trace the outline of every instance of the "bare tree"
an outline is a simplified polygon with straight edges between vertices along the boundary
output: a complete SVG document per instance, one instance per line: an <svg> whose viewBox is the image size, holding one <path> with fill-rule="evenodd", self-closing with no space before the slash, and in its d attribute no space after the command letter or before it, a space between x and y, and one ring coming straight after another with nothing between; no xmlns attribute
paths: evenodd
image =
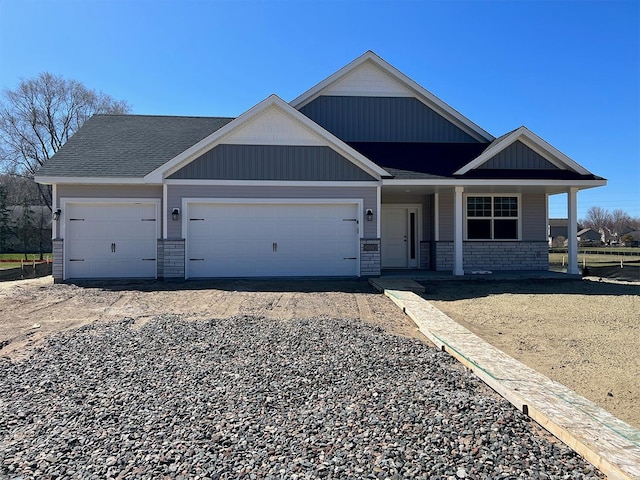
<svg viewBox="0 0 640 480"><path fill-rule="evenodd" d="M92 114L101 113L119 114L130 112L130 106L124 101L117 101L105 94L88 88L79 82L44 72L34 78L21 81L16 89L4 91L0 106L0 171L31 178L35 173L80 127ZM50 190L40 188L40 192L46 205L50 208Z"/></svg>
<svg viewBox="0 0 640 480"><path fill-rule="evenodd" d="M633 220L629 214L624 211L620 209L616 209L611 212L610 217L610 223L609 227L614 234L619 238L624 234L623 230L626 228L631 228Z"/></svg>
<svg viewBox="0 0 640 480"><path fill-rule="evenodd" d="M601 207L595 206L591 206L586 213L586 217L579 222L586 227L599 232L605 232L605 228L609 227L611 219L611 214L605 209Z"/></svg>

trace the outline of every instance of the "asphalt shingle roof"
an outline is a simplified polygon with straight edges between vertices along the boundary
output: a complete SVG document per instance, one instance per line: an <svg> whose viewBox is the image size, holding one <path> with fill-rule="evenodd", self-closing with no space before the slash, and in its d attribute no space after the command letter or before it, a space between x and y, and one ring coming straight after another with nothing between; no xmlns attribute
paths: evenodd
<svg viewBox="0 0 640 480"><path fill-rule="evenodd" d="M82 126L58 152L39 169L37 176L46 176L141 178L230 122L234 118L218 117L186 117L135 115L95 115L85 122Z"/></svg>

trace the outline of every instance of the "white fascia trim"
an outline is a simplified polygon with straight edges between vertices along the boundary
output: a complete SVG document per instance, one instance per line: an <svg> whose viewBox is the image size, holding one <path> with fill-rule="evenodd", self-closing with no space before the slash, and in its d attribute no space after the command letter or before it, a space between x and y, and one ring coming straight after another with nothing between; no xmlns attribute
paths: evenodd
<svg viewBox="0 0 640 480"><path fill-rule="evenodd" d="M458 175L462 175L473 169L478 167L509 146L518 140L545 158L560 169L567 169L583 175L587 175L591 174L590 172L525 127L523 126L515 130L486 150L478 157L454 173Z"/></svg>
<svg viewBox="0 0 640 480"><path fill-rule="evenodd" d="M503 179L491 180L473 179L458 180L454 179L436 180L405 180L383 179L383 186L431 186L435 187L440 186L511 186L515 187L524 186L553 186L580 187L589 188L607 185L607 180L513 180Z"/></svg>
<svg viewBox="0 0 640 480"><path fill-rule="evenodd" d="M368 51L290 102L292 107L299 109L321 95L322 91L362 64L368 61L384 71L411 90L415 92L421 101L447 118L478 140L492 141L496 138L417 83L393 66L371 51Z"/></svg>
<svg viewBox="0 0 640 480"><path fill-rule="evenodd" d="M207 137L186 150L146 176L145 181L162 183L165 178L202 154L223 142L224 138L243 126L247 122L268 109L274 107L278 108L284 113L288 115L327 142L328 146L339 153L376 178L390 175L386 171L305 116L276 95L273 94Z"/></svg>
<svg viewBox="0 0 640 480"><path fill-rule="evenodd" d="M52 212L56 211L58 207L57 198L57 184L53 183L52 186ZM55 240L57 237L59 225L58 226L59 220L52 220L52 240Z"/></svg>
<svg viewBox="0 0 640 480"><path fill-rule="evenodd" d="M152 185L159 185L163 182L154 183L146 181L142 178L120 177L66 177L44 176L35 176L34 179L37 183L46 184L111 184L116 185L129 184Z"/></svg>
<svg viewBox="0 0 640 480"><path fill-rule="evenodd" d="M173 180L165 180L166 185L181 185L204 186L257 186L280 187L373 187L380 186L380 181L334 181L330 182L322 181L306 181L254 180L201 180L175 179Z"/></svg>
<svg viewBox="0 0 640 480"><path fill-rule="evenodd" d="M381 237L381 217L382 219L381 212L382 205L381 198L381 186L379 185L377 186L376 199L376 218L377 222L376 231L377 238L380 239Z"/></svg>
<svg viewBox="0 0 640 480"><path fill-rule="evenodd" d="M162 222L162 239L165 240L168 238L168 221L167 223L168 213L167 211L168 207L168 188L167 184L163 184L162 189L162 210L161 214Z"/></svg>

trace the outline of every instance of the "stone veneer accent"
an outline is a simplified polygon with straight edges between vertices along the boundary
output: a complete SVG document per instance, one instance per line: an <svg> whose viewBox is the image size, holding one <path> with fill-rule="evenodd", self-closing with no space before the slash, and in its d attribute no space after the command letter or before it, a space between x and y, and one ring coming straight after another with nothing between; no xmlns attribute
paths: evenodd
<svg viewBox="0 0 640 480"><path fill-rule="evenodd" d="M381 272L381 262L380 239L376 238L377 239L360 239L360 275L364 277L373 276L379 276Z"/></svg>
<svg viewBox="0 0 640 480"><path fill-rule="evenodd" d="M433 251L435 263L435 271L453 271L454 253L454 246L453 242L438 241L433 243Z"/></svg>
<svg viewBox="0 0 640 480"><path fill-rule="evenodd" d="M164 240L158 238L157 245L157 278L163 278L164 268Z"/></svg>
<svg viewBox="0 0 640 480"><path fill-rule="evenodd" d="M179 278L184 279L185 275L185 240L159 240L158 267L158 277L167 278ZM160 244L162 244L162 248L160 248ZM159 253L161 249L163 253Z"/></svg>
<svg viewBox="0 0 640 480"><path fill-rule="evenodd" d="M517 242L507 241L464 241L463 246L463 267L465 271L478 270L500 271L517 270L548 270L548 243L544 241L521 241ZM452 270L454 257L454 242L435 242L436 271Z"/></svg>
<svg viewBox="0 0 640 480"><path fill-rule="evenodd" d="M52 251L53 257L52 274L54 281L54 283L58 283L62 281L64 277L64 258L63 239L53 239L52 242Z"/></svg>
<svg viewBox="0 0 640 480"><path fill-rule="evenodd" d="M420 241L420 257L419 268L425 270L430 269L431 259L431 242L427 241Z"/></svg>

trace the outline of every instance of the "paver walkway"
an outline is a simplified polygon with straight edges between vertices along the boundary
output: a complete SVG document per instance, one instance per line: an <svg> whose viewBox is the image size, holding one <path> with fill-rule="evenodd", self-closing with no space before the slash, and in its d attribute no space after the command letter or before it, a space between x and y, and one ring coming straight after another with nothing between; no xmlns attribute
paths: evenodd
<svg viewBox="0 0 640 480"><path fill-rule="evenodd" d="M551 380L504 353L457 323L413 291L420 291L418 283L406 278L403 284L396 279L391 283L381 278L369 280L373 286L384 293L406 313L417 325L422 333L438 347L455 357L498 393L586 459L611 479L640 479L640 430L636 429L559 383Z"/></svg>

